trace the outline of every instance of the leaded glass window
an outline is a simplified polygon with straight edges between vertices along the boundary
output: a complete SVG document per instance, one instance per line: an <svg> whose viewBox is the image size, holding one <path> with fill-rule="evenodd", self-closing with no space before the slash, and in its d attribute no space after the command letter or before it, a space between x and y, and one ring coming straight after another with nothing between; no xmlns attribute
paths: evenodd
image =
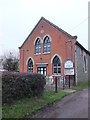
<svg viewBox="0 0 90 120"><path fill-rule="evenodd" d="M36 54L40 54L41 52L41 42L40 38L37 38L35 45L35 52Z"/></svg>
<svg viewBox="0 0 90 120"><path fill-rule="evenodd" d="M28 60L28 72L32 73L33 71L33 62L31 58Z"/></svg>
<svg viewBox="0 0 90 120"><path fill-rule="evenodd" d="M43 52L46 53L50 52L50 39L47 35L44 39L43 48Z"/></svg>
<svg viewBox="0 0 90 120"><path fill-rule="evenodd" d="M53 66L53 74L60 74L61 72L61 65L60 60L58 56L55 56L53 60L53 64L52 62Z"/></svg>

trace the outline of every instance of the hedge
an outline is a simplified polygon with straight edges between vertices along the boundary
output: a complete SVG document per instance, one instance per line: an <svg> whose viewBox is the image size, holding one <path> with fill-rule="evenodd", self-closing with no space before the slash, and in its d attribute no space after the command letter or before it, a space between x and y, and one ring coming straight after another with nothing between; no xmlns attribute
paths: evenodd
<svg viewBox="0 0 90 120"><path fill-rule="evenodd" d="M29 98L34 96L38 96L41 95L44 89L45 81L45 77L43 75L35 73L32 74L28 73L24 73L8 72L3 72L2 77L2 103L11 103L15 100L18 100L24 98Z"/></svg>

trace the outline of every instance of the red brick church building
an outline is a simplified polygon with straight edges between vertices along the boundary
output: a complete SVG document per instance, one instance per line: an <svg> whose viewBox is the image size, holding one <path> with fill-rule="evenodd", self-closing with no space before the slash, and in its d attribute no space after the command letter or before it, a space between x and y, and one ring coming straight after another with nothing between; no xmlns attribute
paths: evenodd
<svg viewBox="0 0 90 120"><path fill-rule="evenodd" d="M82 63L78 65L78 60L77 60L79 56L77 51L79 47L80 49L80 55L83 56L83 64L84 62L83 68L83 72L87 74L88 72L88 56L90 56L90 53L78 42L77 41L77 36L73 36L69 34L60 28L49 21L42 17L31 32L19 49L20 51L20 72L34 72L43 74L46 76L64 76L64 65L66 61L66 60L70 60L73 62L74 72L75 78L77 82L78 76L78 67L82 65ZM82 74L81 72L80 74Z"/></svg>

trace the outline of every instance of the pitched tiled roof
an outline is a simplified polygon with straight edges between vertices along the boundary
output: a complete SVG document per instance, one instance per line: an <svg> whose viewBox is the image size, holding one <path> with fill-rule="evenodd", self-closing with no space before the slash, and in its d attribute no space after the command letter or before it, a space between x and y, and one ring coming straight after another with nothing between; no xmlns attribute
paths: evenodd
<svg viewBox="0 0 90 120"><path fill-rule="evenodd" d="M38 22L34 28L28 36L21 46L21 47L18 48L21 49L28 39L34 31L40 22L42 20L43 20L49 24L54 27L61 32L72 39L76 39L77 37L78 36L73 36L69 34L54 24L48 20L43 17L41 17L41 18Z"/></svg>

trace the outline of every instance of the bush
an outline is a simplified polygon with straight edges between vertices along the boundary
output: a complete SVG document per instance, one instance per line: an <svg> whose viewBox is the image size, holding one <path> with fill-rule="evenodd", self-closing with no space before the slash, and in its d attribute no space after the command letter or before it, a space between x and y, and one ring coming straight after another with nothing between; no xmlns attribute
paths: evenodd
<svg viewBox="0 0 90 120"><path fill-rule="evenodd" d="M1 61L3 68L4 69L8 71L15 71L13 72L18 71L19 71L19 54L16 54L15 56L15 50L14 52L10 52L3 56L2 57Z"/></svg>
<svg viewBox="0 0 90 120"><path fill-rule="evenodd" d="M24 98L29 98L34 96L38 96L41 95L44 89L45 81L45 77L43 75L34 73L32 74L28 73L24 73L8 72L3 72L2 77L2 103L12 103L13 100L16 100Z"/></svg>

